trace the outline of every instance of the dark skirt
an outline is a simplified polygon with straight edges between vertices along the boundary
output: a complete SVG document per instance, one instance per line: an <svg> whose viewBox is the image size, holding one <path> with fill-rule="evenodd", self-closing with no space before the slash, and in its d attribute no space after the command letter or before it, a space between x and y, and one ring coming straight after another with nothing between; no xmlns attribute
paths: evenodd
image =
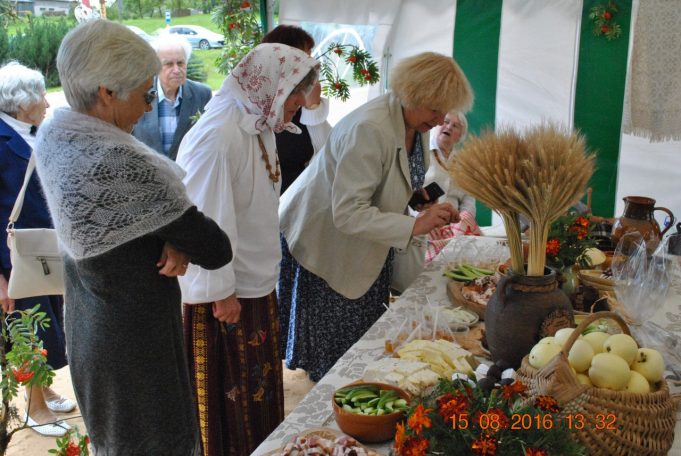
<svg viewBox="0 0 681 456"><path fill-rule="evenodd" d="M276 296L273 292L266 297L251 299L239 299L242 307L240 322L236 324L222 324L214 318L212 312L212 303L184 305L184 319L185 337L193 386L197 402L204 456L249 455L284 419L283 375L279 347L279 331Z"/></svg>
<svg viewBox="0 0 681 456"><path fill-rule="evenodd" d="M358 299L349 299L333 290L326 281L303 268L292 256L282 235L282 257L280 278L278 287L279 297L279 314L286 364L289 369L301 368L305 370L313 381L319 381L351 346L356 343L383 313L389 302L389 290L392 271L392 258L394 254L392 248L377 279L366 293Z"/></svg>

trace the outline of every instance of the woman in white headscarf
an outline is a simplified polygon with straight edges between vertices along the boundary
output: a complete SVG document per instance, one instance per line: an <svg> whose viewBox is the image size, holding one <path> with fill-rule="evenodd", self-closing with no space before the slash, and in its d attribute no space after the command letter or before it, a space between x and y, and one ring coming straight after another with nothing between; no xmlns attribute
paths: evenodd
<svg viewBox="0 0 681 456"><path fill-rule="evenodd" d="M191 266L181 281L183 294L185 334L196 393L205 455L249 454L270 434L283 418L283 385L275 288L281 258L278 211L281 173L277 156L274 133L284 131L301 132L291 121L297 110L306 103L305 96L317 80L317 62L304 52L282 44L260 44L233 69L220 90L208 104L205 112L180 145L176 162L188 172L184 180L189 196L203 212L212 217L229 236L234 250L234 262L220 269L208 272Z"/></svg>

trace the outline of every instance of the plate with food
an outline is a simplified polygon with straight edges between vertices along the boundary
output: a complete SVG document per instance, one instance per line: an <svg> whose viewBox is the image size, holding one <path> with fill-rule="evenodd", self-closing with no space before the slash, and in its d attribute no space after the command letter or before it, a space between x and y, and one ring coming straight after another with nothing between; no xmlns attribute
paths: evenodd
<svg viewBox="0 0 681 456"><path fill-rule="evenodd" d="M327 456L351 454L359 456L382 456L381 454L364 446L352 437L343 434L339 431L329 428L319 428L305 431L293 437L281 448L265 454L264 456L289 456L318 455Z"/></svg>
<svg viewBox="0 0 681 456"><path fill-rule="evenodd" d="M499 277L498 275L492 275L479 278L467 283L455 281L451 281L447 286L447 292L450 299L455 305L459 305L473 312L478 316L480 320L484 320L487 304L492 295L494 294Z"/></svg>

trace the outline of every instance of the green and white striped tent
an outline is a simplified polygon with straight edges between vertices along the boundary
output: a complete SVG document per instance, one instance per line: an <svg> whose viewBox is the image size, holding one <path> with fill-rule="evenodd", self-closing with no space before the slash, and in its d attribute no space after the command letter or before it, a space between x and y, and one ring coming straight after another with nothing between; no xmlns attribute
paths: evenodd
<svg viewBox="0 0 681 456"><path fill-rule="evenodd" d="M679 137L681 125L677 125L676 139L651 143L649 139L622 133L625 88L634 40L634 22L640 7L639 0L615 0L618 10L612 20L620 24L622 32L619 38L611 41L592 34L593 22L588 15L593 6L606 5L608 1L571 0L281 0L280 23L298 24L309 30L323 23L337 29L342 23L363 31L370 39L364 44L381 62L383 77L398 59L424 51L433 51L454 56L466 73L475 91L475 104L468 116L471 132L502 125L524 126L546 120L557 121L580 130L586 137L589 148L597 152L597 170L592 180L594 213L603 216L620 215L623 210L622 196L643 195L655 198L658 206L665 206L681 217L681 144ZM660 25L660 34L671 33L659 59L681 54L681 23ZM491 214L483 209L478 217L480 225L488 225L492 220ZM680 0L653 0L674 5L681 10ZM369 90L369 97L378 95L382 87ZM681 79L670 90L681 91Z"/></svg>

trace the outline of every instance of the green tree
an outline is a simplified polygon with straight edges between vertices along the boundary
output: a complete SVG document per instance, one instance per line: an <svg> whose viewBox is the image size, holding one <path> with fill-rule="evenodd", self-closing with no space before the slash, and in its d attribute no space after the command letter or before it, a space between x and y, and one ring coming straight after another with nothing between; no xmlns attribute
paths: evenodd
<svg viewBox="0 0 681 456"><path fill-rule="evenodd" d="M2 27L0 30L0 65L7 61L9 56L9 39L6 28Z"/></svg>
<svg viewBox="0 0 681 456"><path fill-rule="evenodd" d="M207 80L208 76L207 72L204 67L203 61L199 58L193 53L192 53L189 60L187 64L187 78L194 81L200 82L204 82Z"/></svg>
<svg viewBox="0 0 681 456"><path fill-rule="evenodd" d="M18 18L16 10L12 3L8 0L0 0L0 25L4 30L9 23L14 21Z"/></svg>

